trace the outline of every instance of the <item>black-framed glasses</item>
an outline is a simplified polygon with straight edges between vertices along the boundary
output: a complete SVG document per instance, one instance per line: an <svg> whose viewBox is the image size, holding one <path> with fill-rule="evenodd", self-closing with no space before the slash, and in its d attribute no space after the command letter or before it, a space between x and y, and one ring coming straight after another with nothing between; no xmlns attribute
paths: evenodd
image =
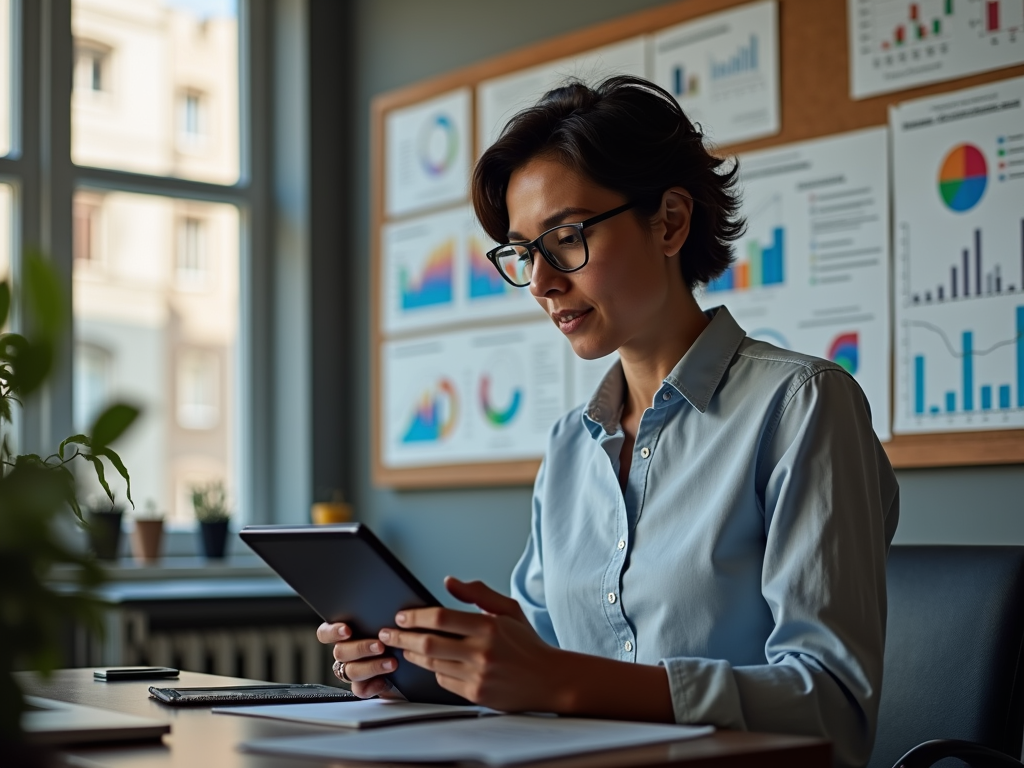
<svg viewBox="0 0 1024 768"><path fill-rule="evenodd" d="M533 269L533 251L538 250L552 267L562 272L574 272L585 266L589 259L589 250L583 230L635 207L633 202L628 202L618 207L578 223L560 224L544 232L537 239L526 243L506 243L491 250L485 254L506 281L518 288L530 285Z"/></svg>

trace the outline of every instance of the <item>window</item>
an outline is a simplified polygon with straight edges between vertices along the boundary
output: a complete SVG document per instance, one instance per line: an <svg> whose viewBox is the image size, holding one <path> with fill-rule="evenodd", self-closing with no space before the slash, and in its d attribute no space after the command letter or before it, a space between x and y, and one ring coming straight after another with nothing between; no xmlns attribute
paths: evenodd
<svg viewBox="0 0 1024 768"><path fill-rule="evenodd" d="M187 150L199 148L204 144L207 134L207 113L206 98L198 92L192 91L182 94L179 105L179 143L183 149Z"/></svg>
<svg viewBox="0 0 1024 768"><path fill-rule="evenodd" d="M178 228L177 271L177 283L179 290L201 290L207 287L208 268L207 259L207 225L205 221L192 215L179 219Z"/></svg>
<svg viewBox="0 0 1024 768"><path fill-rule="evenodd" d="M102 232L101 221L102 197L81 192L75 195L73 206L73 253L76 264L95 265L102 262L103 252L101 237Z"/></svg>
<svg viewBox="0 0 1024 768"><path fill-rule="evenodd" d="M0 125L19 152L0 156L0 271L26 247L41 247L70 286L66 318L71 337L58 348L51 385L21 408L15 437L19 452L50 454L64 437L89 427L99 410L115 399L141 405L142 416L116 446L131 474L133 495L139 503L152 498L162 510L179 510L179 490L188 478L222 480L238 506L238 521L271 522L271 482L252 469L257 460L269 466L273 440L264 439L262 422L251 415L273 412L277 400L259 384L270 376L275 327L253 307L271 284L273 200L270 158L276 124L269 110L278 60L268 53L274 4L241 0L81 0L40 4L34 0L0 0ZM179 99L190 93L200 97L187 125L206 135L204 150L186 155L179 151ZM193 537L173 538L181 554L193 552ZM124 495L115 472L106 473L116 493ZM29 110L3 93L25 94Z"/></svg>
<svg viewBox="0 0 1024 768"><path fill-rule="evenodd" d="M74 90L81 92L99 94L110 90L110 62L111 56L109 48L93 42L76 42L74 80Z"/></svg>
<svg viewBox="0 0 1024 768"><path fill-rule="evenodd" d="M219 401L219 361L215 353L191 350L179 353L177 371L177 421L180 428L192 430L210 430L218 425L220 412Z"/></svg>

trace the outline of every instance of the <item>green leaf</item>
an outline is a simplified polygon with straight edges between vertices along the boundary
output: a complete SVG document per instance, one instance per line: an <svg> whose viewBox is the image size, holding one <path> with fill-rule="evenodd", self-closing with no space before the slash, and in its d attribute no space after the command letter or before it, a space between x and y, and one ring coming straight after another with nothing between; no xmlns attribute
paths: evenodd
<svg viewBox="0 0 1024 768"><path fill-rule="evenodd" d="M97 456L85 454L81 454L83 458L93 464L98 480L101 486L113 505L114 501L114 497L105 478L105 471L101 459Z"/></svg>
<svg viewBox="0 0 1024 768"><path fill-rule="evenodd" d="M9 283L5 280L0 283L0 328L6 324L8 318L11 302L11 292Z"/></svg>
<svg viewBox="0 0 1024 768"><path fill-rule="evenodd" d="M80 522L84 522L84 517L77 498L76 491L76 481L72 472L65 466L61 466L57 468L64 486L63 488L65 499Z"/></svg>
<svg viewBox="0 0 1024 768"><path fill-rule="evenodd" d="M96 453L105 457L109 460L115 469L126 482L126 496L133 509L135 508L131 495L131 487L129 474L119 455L111 449L105 447L96 452Z"/></svg>
<svg viewBox="0 0 1024 768"><path fill-rule="evenodd" d="M62 441L58 450L58 454L61 460L65 459L64 449L69 444L75 444L82 445L88 448L91 444L89 439L86 435L76 434Z"/></svg>
<svg viewBox="0 0 1024 768"><path fill-rule="evenodd" d="M94 453L98 453L117 438L132 424L139 414L139 409L123 403L117 403L109 407L98 417L91 430L91 445Z"/></svg>

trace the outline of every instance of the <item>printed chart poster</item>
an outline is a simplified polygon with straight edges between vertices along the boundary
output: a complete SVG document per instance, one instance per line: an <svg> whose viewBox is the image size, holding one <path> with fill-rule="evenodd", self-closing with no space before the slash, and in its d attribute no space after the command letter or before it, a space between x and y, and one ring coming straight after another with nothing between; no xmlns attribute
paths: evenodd
<svg viewBox="0 0 1024 768"><path fill-rule="evenodd" d="M1024 107L1024 77L898 105L890 113L893 136L895 215L895 432L923 433L1024 427Z"/></svg>
<svg viewBox="0 0 1024 768"><path fill-rule="evenodd" d="M855 377L869 400L875 432L883 441L890 437L889 383L890 379L889 267L887 130L876 128L745 155L740 158L743 207L749 229L737 246L737 259L727 272L708 285L699 302L705 307L725 304L750 337L838 363Z"/></svg>
<svg viewBox="0 0 1024 768"><path fill-rule="evenodd" d="M747 5L676 26L657 34L653 39L653 80L674 95L688 117L699 125L715 143L723 145L775 134L780 130L779 64L778 57L777 4L772 0Z"/></svg>
<svg viewBox="0 0 1024 768"><path fill-rule="evenodd" d="M385 205L387 215L392 217L465 199L468 193L471 160L470 107L470 90L463 88L434 99L388 113L385 123L385 172L386 186Z"/></svg>
<svg viewBox="0 0 1024 768"><path fill-rule="evenodd" d="M540 311L528 288L517 288L506 282L486 257L486 251L494 246L479 226L471 207L465 206L386 225L382 228L382 330L388 334L411 332L465 321L513 316L534 315Z"/></svg>
<svg viewBox="0 0 1024 768"><path fill-rule="evenodd" d="M1010 66L1024 62L1024 0L847 0L852 98L857 99Z"/></svg>
<svg viewBox="0 0 1024 768"><path fill-rule="evenodd" d="M394 468L454 463L475 463L542 457L550 427L567 409L565 340L549 320L475 331L462 331L436 335L427 339L387 342L383 347L383 463Z"/></svg>
<svg viewBox="0 0 1024 768"><path fill-rule="evenodd" d="M638 37L607 46L579 55L486 81L480 84L477 91L478 140L481 153L494 142L509 119L524 108L532 106L549 90L560 85L568 78L578 78L591 85L612 75L625 74L646 77L646 44L644 38Z"/></svg>

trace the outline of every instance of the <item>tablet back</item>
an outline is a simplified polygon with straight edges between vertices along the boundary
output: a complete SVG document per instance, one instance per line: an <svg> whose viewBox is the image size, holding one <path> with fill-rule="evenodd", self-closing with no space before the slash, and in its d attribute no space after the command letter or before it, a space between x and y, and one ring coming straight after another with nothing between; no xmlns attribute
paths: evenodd
<svg viewBox="0 0 1024 768"><path fill-rule="evenodd" d="M302 597L320 617L329 622L344 622L350 626L356 639L375 637L381 628L395 626L394 617L398 610L441 605L430 593L365 526L359 523L333 525L287 526L245 526L239 536ZM433 673L404 660L397 652L398 668L388 679L410 702L466 704L466 700L440 687Z"/></svg>

